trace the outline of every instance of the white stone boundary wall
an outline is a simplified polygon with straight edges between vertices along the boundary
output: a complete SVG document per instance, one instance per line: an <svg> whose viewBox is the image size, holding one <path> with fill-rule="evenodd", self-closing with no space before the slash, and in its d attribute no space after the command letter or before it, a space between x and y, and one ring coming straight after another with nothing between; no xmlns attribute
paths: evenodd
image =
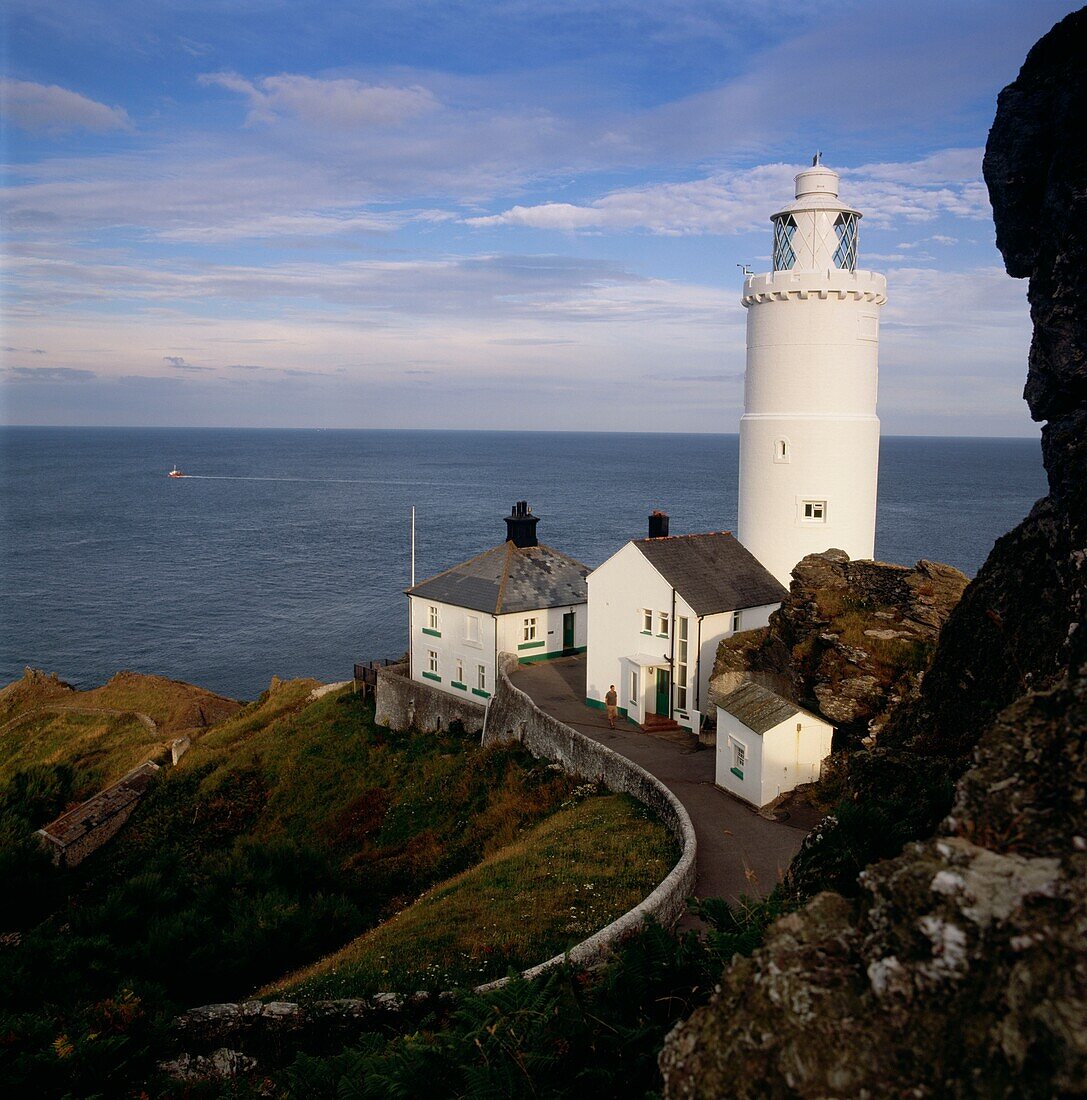
<svg viewBox="0 0 1087 1100"><path fill-rule="evenodd" d="M559 763L568 773L598 781L615 793L626 793L655 812L680 844L680 858L664 880L639 904L570 950L522 972L526 980L567 962L580 967L592 966L625 938L639 931L649 918L670 929L684 913L696 879L696 840L693 825L685 808L660 780L629 760L541 711L530 697L512 684L508 673L519 664L516 655L500 654L496 691L487 709L474 717L484 745L516 740L536 757ZM305 1003L285 1002L206 1005L186 1012L173 1025L183 1044L230 1055L239 1052L221 1045L226 1042L249 1049L280 1045L284 1034L317 1025L323 1034L368 1020L429 1003L427 994L378 993L371 997ZM463 701L407 678L404 665L379 669L376 720L394 729L407 729L415 722L445 721ZM187 1053L160 1067L179 1080L223 1076L206 1056ZM508 977L475 987L482 994L506 985ZM436 994L439 1000L452 994Z"/></svg>
<svg viewBox="0 0 1087 1100"><path fill-rule="evenodd" d="M686 911L686 899L693 893L696 879L696 840L693 824L681 802L661 781L633 762L542 711L529 696L513 684L509 674L519 664L516 655L500 654L496 690L487 711L482 744L517 741L534 756L559 763L567 772L599 782L613 792L627 794L654 811L680 844L681 853L676 865L649 896L618 919L569 950L523 972L528 979L565 962L580 966L592 965L626 937L638 931L649 917L670 929ZM477 987L481 993L502 986L508 978Z"/></svg>
<svg viewBox="0 0 1087 1100"><path fill-rule="evenodd" d="M460 722L468 733L479 733L483 728L486 708L481 704L454 696L437 688L409 678L407 663L378 668L375 698L375 720L378 724L400 732L412 729L427 733L449 728L453 722Z"/></svg>

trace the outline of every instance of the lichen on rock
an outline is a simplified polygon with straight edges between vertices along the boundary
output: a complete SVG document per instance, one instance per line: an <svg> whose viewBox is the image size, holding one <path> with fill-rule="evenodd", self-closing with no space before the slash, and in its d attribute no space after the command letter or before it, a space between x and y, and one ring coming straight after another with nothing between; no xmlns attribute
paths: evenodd
<svg viewBox="0 0 1087 1100"><path fill-rule="evenodd" d="M894 710L876 745L851 766L851 792L857 807L904 806L925 779L940 775L957 779L948 815L924 832L913 822L915 837L897 856L869 865L854 884L854 898L823 892L771 927L760 950L726 968L718 995L672 1033L660 1058L667 1097L1050 1097L1087 1095L1087 628L1087 147L1076 136L1087 121L1087 8L1068 16L1033 48L1016 81L1002 92L984 163L1000 246L1010 275L1028 278L1034 331L1025 396L1041 432L1050 493L1014 531L1001 538L949 617L918 693ZM792 879L811 894L827 876L818 851L832 850L842 825L833 819L812 835L799 858L807 874Z"/></svg>
<svg viewBox="0 0 1087 1100"><path fill-rule="evenodd" d="M969 581L964 574L950 566L922 560L913 568L881 562L853 561L842 551L834 549L805 557L794 569L789 596L765 628L732 636L719 645L713 676L714 687L726 690L733 679L753 678L818 712L837 727L836 750L849 749L877 736L897 703L916 696L941 629Z"/></svg>

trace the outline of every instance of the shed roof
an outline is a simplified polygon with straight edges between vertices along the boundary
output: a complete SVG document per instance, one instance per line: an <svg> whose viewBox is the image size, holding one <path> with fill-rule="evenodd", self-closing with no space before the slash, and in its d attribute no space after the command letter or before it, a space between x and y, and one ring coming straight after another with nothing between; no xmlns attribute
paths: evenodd
<svg viewBox="0 0 1087 1100"><path fill-rule="evenodd" d="M717 705L738 719L752 731L762 734L799 713L806 713L793 702L754 682L747 681L731 692L717 699Z"/></svg>
<svg viewBox="0 0 1087 1100"><path fill-rule="evenodd" d="M639 539L633 543L656 569L683 598L697 615L708 615L726 611L779 603L787 597L787 590L729 531L713 533Z"/></svg>
<svg viewBox="0 0 1087 1100"><path fill-rule="evenodd" d="M421 582L407 590L407 594L497 615L583 603L587 600L587 566L544 544L528 547L518 547L510 540Z"/></svg>

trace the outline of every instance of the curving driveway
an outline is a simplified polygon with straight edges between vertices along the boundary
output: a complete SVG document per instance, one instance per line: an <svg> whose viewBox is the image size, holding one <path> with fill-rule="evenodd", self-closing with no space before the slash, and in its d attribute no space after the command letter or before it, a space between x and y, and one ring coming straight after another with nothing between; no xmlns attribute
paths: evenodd
<svg viewBox="0 0 1087 1100"><path fill-rule="evenodd" d="M622 719L613 732L609 727L603 713L584 704L585 658L578 656L519 666L512 679L545 712L633 761L660 779L681 801L691 817L697 837L697 896L735 900L742 894L766 894L778 882L801 843L808 828L768 820L714 785L714 749L693 747L694 739L685 734L650 735Z"/></svg>

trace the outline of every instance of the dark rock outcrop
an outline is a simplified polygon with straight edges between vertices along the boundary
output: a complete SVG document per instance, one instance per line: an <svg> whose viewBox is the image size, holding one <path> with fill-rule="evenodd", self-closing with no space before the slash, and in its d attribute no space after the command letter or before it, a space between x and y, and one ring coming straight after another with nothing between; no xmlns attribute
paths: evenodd
<svg viewBox="0 0 1087 1100"><path fill-rule="evenodd" d="M794 568L789 596L764 629L738 634L720 643L713 675L714 685L727 685L732 677L757 679L821 714L837 727L836 749L849 748L877 735L898 703L916 697L941 629L969 581L964 574L950 566L921 560L914 568L872 561L852 561L840 549L807 556Z"/></svg>
<svg viewBox="0 0 1087 1100"><path fill-rule="evenodd" d="M984 163L1001 247L1010 275L1029 278L1034 333L1025 395L1035 419L1047 421L1041 438L1050 491L1018 528L1002 538L948 620L918 698L897 709L853 782L859 806L904 797L926 775L957 779L950 813L928 836L919 830L900 855L866 868L855 900L824 892L770 929L763 949L727 968L717 997L672 1034L661 1057L667 1097L1042 1097L1087 1095L1087 632L1087 252L1087 149L1079 136L1087 122L1087 9L1063 19L1030 53L1016 81L1002 92Z"/></svg>

